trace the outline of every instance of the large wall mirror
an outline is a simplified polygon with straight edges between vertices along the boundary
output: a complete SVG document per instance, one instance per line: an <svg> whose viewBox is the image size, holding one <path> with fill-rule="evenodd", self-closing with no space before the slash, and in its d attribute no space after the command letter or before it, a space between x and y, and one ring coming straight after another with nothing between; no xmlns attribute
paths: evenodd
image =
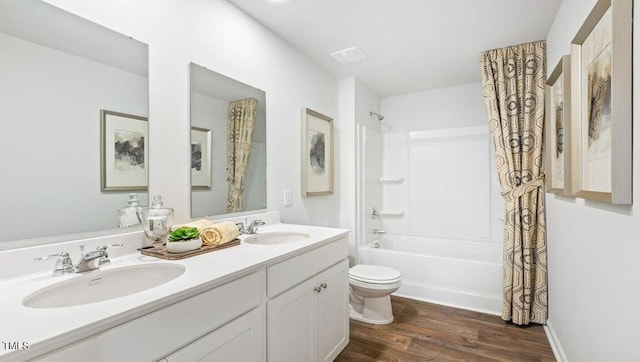
<svg viewBox="0 0 640 362"><path fill-rule="evenodd" d="M191 159L191 216L195 218L257 210L266 208L266 115L265 92L200 66L192 63L190 69Z"/></svg>
<svg viewBox="0 0 640 362"><path fill-rule="evenodd" d="M38 0L0 0L0 116L2 124L0 135L0 162L2 166L0 214L0 250L34 244L34 240L55 240L55 236L119 228L118 208L127 204L129 192L137 192L142 205L147 203L146 184L133 191L118 187L116 191L104 191L101 186L101 109L147 119L148 113L147 45ZM149 166L142 161L137 161L138 170L116 170L116 172L137 172ZM115 128L128 128L126 119L123 126L116 122ZM146 138L145 128L134 131Z"/></svg>

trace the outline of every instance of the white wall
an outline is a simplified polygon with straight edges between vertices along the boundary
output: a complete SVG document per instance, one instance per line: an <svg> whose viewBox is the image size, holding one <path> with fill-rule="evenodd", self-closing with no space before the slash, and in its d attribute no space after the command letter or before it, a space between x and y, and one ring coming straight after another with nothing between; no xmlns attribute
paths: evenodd
<svg viewBox="0 0 640 362"><path fill-rule="evenodd" d="M103 109L147 117L147 79L135 74L6 35L0 33L0 82L2 131L0 135L0 153L2 157L3 175L0 180L1 203L0 214L1 225L11 226L3 229L0 240L12 240L116 228L119 222L117 209L127 204L128 192L100 192L100 110ZM141 204L147 204L147 192L139 192ZM52 115L65 115L62 120Z"/></svg>
<svg viewBox="0 0 640 362"><path fill-rule="evenodd" d="M438 129L482 125L486 125L486 112L484 108L484 101L482 95L482 83L472 83L463 85L387 97L381 99L381 109L385 119L383 123L383 133L393 133L432 129ZM478 72L480 72L480 65L478 65Z"/></svg>
<svg viewBox="0 0 640 362"><path fill-rule="evenodd" d="M224 0L99 0L88 2L81 0L48 0L48 2L148 44L150 52L149 60L150 192L162 194L166 204L175 208L177 222L187 221L190 215L189 158L189 113L188 65L193 62L266 91L267 101L267 179L268 209L279 210L284 221L295 223L336 226L339 218L339 195L301 199L300 194L300 129L301 107L308 107L335 118L338 110L338 82L325 71L304 57L289 45ZM293 190L293 207L282 208L282 195L284 188ZM340 158L340 149L336 147L336 157Z"/></svg>
<svg viewBox="0 0 640 362"><path fill-rule="evenodd" d="M640 361L640 350L636 347L640 338L638 306L640 302L640 270L638 258L640 254L640 133L640 127L634 127L634 160L633 171L634 201L633 206L618 206L547 194L547 220L549 279L549 326L566 358L571 361ZM548 35L548 55L547 72L553 69L562 55L570 54L570 42L595 4L596 0L564 0ZM635 75L640 74L640 47L635 47L633 67ZM639 3L635 2L634 18L640 19ZM634 110L640 110L640 97L634 97ZM633 85L635 94L640 94L638 76ZM640 39L640 27L636 25L633 38Z"/></svg>

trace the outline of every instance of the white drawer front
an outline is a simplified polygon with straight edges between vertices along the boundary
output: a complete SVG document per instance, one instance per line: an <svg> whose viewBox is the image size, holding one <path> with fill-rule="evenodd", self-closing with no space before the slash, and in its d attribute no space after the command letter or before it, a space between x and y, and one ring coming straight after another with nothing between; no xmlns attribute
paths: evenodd
<svg viewBox="0 0 640 362"><path fill-rule="evenodd" d="M267 293L270 298L275 296L318 273L348 256L348 242L346 238L342 238L338 240L306 253L274 265L267 268Z"/></svg>

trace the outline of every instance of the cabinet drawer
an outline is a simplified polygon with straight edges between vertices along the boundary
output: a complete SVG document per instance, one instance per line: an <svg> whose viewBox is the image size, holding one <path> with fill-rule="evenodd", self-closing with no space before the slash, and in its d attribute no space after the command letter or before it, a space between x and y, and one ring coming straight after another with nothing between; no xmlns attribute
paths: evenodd
<svg viewBox="0 0 640 362"><path fill-rule="evenodd" d="M66 361L91 359L93 361L132 361L157 360L254 308L262 303L263 273L254 273L195 296L103 332L43 356L38 360L45 361Z"/></svg>
<svg viewBox="0 0 640 362"><path fill-rule="evenodd" d="M270 298L275 296L318 273L348 256L348 243L347 238L342 238L338 240L298 256L274 265L267 268L267 293Z"/></svg>
<svg viewBox="0 0 640 362"><path fill-rule="evenodd" d="M265 319L263 308L257 308L214 331L208 334L164 359L162 362L224 361L261 362L265 360L265 352L264 323Z"/></svg>

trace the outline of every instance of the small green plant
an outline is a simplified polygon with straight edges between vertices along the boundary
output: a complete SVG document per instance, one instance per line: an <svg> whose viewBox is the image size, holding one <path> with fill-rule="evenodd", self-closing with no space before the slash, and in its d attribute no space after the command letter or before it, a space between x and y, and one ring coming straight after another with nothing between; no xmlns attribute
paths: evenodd
<svg viewBox="0 0 640 362"><path fill-rule="evenodd" d="M172 231L169 236L169 242L181 242L191 240L200 237L200 231L195 227L189 227L183 226L185 227L180 227Z"/></svg>

